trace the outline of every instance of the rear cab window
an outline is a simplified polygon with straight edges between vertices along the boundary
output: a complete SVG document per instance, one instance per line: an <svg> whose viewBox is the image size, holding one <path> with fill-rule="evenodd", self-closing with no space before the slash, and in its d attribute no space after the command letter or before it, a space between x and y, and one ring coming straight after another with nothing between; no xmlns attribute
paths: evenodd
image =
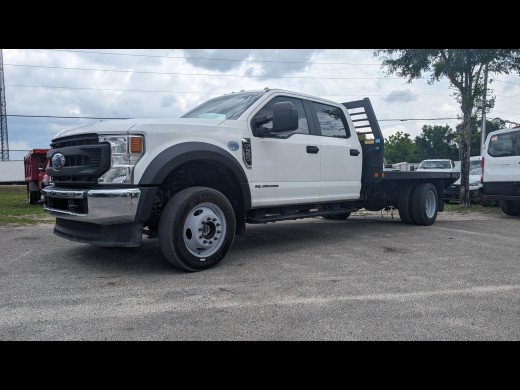
<svg viewBox="0 0 520 390"><path fill-rule="evenodd" d="M345 116L342 110L338 107L316 102L312 102L312 104L316 113L322 137L323 136L341 138L349 138L351 135Z"/></svg>

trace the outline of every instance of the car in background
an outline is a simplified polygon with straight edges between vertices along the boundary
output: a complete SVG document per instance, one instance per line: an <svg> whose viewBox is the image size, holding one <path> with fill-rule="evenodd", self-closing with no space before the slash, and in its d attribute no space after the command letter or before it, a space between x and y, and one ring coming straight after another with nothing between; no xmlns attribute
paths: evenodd
<svg viewBox="0 0 520 390"><path fill-rule="evenodd" d="M452 160L448 159L429 159L421 161L416 171L421 172L421 171L434 172L444 172L451 171L455 168L455 164Z"/></svg>
<svg viewBox="0 0 520 390"><path fill-rule="evenodd" d="M398 168L393 167L393 165L388 163L387 162L385 158L383 158L383 171L400 171L400 169Z"/></svg>
<svg viewBox="0 0 520 390"><path fill-rule="evenodd" d="M480 181L482 173L482 168L481 164L482 156L470 156L469 181L470 199L474 201L478 200L478 192L481 185ZM447 188L444 193L444 199L446 203L452 200L458 200L460 192L460 185L461 181L459 177L459 179ZM453 170L455 172L460 172L461 168L460 161L457 161Z"/></svg>

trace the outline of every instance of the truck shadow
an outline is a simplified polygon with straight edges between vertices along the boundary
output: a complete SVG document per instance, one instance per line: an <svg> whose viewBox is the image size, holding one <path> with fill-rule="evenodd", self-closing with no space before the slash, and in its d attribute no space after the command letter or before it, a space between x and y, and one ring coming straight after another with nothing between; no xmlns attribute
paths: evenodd
<svg viewBox="0 0 520 390"><path fill-rule="evenodd" d="M225 266L242 266L251 261L256 262L264 256L281 255L297 250L302 250L319 247L326 248L335 245L339 242L355 244L362 240L379 235L388 235L390 231L397 236L408 233L419 227L412 225L407 225L400 222L399 217L395 218L365 217L352 217L345 221L334 221L318 218L314 218L304 221L279 222L275 224L247 225L246 236L237 236L231 249L218 268ZM142 246L137 248L118 248L96 247L86 244L76 244L72 247L65 249L67 259L82 267L92 268L99 272L114 273L124 272L129 273L159 273L186 274L168 263L161 251L159 241L143 237ZM391 230L389 224L393 225Z"/></svg>

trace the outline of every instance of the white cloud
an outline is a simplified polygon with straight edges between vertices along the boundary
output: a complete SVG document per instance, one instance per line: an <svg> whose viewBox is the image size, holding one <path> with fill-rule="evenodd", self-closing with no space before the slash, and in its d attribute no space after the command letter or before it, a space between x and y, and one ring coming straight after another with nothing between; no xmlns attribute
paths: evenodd
<svg viewBox="0 0 520 390"><path fill-rule="evenodd" d="M410 119L405 122L380 121L385 137L398 130L408 133L414 138L419 135L423 124L449 124L454 130L457 120L429 121L420 122L416 119L460 116L460 109L446 80L429 86L424 79L408 84L402 79L385 74L379 65L380 59L373 56L371 50L345 49L296 49L292 50L228 49L197 50L175 49L151 50L81 49L92 53L51 50L3 49L7 107L7 114L110 117L177 117L203 101L220 94L249 89L280 88L297 91L341 102L370 97L378 119ZM47 118L24 118L9 116L8 121L10 149L48 147L54 133L61 129L85 123L90 120ZM492 96L497 96L495 107L487 116L520 122L518 102L520 91L520 79L517 74L494 76ZM75 88L75 89L41 88L41 86ZM250 61L223 61L223 59L246 59ZM59 67L99 70L60 69ZM117 55L105 53L132 54Z"/></svg>

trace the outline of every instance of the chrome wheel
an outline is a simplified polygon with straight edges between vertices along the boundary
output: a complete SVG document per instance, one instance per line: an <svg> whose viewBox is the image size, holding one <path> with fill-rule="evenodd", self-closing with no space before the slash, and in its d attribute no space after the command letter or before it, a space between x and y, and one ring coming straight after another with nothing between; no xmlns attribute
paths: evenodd
<svg viewBox="0 0 520 390"><path fill-rule="evenodd" d="M227 228L224 213L220 207L212 203L201 203L192 209L188 214L184 223L183 232L183 237L186 247L191 254L197 257L207 257L216 253L224 243L223 237L225 237Z"/></svg>

